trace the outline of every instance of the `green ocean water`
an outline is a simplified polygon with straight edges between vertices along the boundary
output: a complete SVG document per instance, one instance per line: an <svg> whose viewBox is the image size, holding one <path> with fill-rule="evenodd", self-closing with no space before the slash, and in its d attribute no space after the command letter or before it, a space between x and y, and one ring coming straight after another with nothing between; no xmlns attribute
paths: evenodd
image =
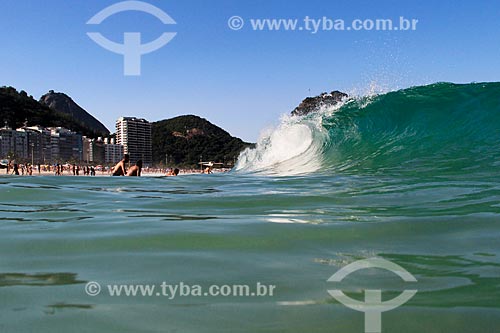
<svg viewBox="0 0 500 333"><path fill-rule="evenodd" d="M419 290L413 298L399 308L382 314L382 332L500 332L500 83L462 85L438 84L353 100L336 109L326 109L315 115L284 120L277 128L261 138L255 150L243 153L234 171L228 174L130 178L120 177L0 177L0 332L364 332L364 313L349 309L335 300L327 290L339 288L354 299L363 300L365 289L381 289L385 301L408 289ZM160 296L110 296L105 287L112 284L144 284L159 285L163 282L203 286L263 283L276 286L273 296L188 296L171 298ZM405 283L397 275L378 269L368 269L354 273L339 284L326 281L347 264L373 257L383 258L404 267L418 282ZM103 286L100 295L88 296L84 287L93 280Z"/></svg>

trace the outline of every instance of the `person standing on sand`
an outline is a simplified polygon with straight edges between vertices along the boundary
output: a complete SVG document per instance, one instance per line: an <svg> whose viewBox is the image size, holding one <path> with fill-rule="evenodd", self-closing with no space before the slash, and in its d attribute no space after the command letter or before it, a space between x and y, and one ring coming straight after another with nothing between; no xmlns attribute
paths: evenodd
<svg viewBox="0 0 500 333"><path fill-rule="evenodd" d="M13 170L12 174L17 175L19 175L19 167L17 163L14 163L13 166Z"/></svg>
<svg viewBox="0 0 500 333"><path fill-rule="evenodd" d="M128 171L126 175L127 176L141 176L142 164L142 160L138 160L140 161L137 161L136 165L132 166Z"/></svg>
<svg viewBox="0 0 500 333"><path fill-rule="evenodd" d="M125 164L129 162L129 156L128 154L124 154L124 158L114 166L112 170L111 169L112 176L125 176L126 174L126 169Z"/></svg>

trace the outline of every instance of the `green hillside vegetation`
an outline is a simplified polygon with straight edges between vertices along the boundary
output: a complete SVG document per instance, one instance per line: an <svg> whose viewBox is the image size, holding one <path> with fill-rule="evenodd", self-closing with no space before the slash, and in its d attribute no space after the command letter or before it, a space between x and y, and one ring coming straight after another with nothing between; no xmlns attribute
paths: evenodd
<svg viewBox="0 0 500 333"><path fill-rule="evenodd" d="M14 87L0 87L0 127L6 123L12 128L18 128L23 126L26 121L29 126L40 125L44 127L63 127L93 138L99 137L99 133L85 126L73 119L68 115L55 111L41 104L22 90L19 93Z"/></svg>
<svg viewBox="0 0 500 333"><path fill-rule="evenodd" d="M156 164L164 164L168 154L169 166L196 166L200 160L225 163L227 165L232 165L240 152L251 144L244 142L240 139L232 136L224 130L214 125L205 119L192 115L186 115L153 123L152 130L153 162Z"/></svg>

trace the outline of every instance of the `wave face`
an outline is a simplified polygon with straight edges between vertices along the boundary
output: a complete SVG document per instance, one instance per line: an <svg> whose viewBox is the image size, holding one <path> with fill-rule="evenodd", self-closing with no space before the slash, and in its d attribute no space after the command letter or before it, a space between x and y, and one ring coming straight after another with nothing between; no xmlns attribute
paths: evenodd
<svg viewBox="0 0 500 333"><path fill-rule="evenodd" d="M415 174L468 174L498 173L500 166L500 83L484 83L462 84L439 83L431 85L411 88L376 96L351 99L338 106L324 108L313 114L301 117L285 117L277 128L262 136L254 149L248 149L241 154L235 169L241 172L253 172L276 175L289 175L315 173L338 173L361 174L388 173Z"/></svg>

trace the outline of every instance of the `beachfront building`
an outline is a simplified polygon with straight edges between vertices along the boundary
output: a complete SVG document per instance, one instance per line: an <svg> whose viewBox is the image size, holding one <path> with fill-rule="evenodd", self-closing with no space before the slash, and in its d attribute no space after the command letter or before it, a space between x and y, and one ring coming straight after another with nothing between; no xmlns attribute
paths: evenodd
<svg viewBox="0 0 500 333"><path fill-rule="evenodd" d="M52 161L56 161L61 163L82 161L83 153L83 144L82 135L71 131L67 129L59 127L55 127L51 128L47 128L51 131L51 145Z"/></svg>
<svg viewBox="0 0 500 333"><path fill-rule="evenodd" d="M105 150L104 146L105 146L104 142L100 136L98 139L91 139L83 136L83 160L87 162L87 163L100 164L104 163L105 157Z"/></svg>
<svg viewBox="0 0 500 333"><path fill-rule="evenodd" d="M118 163L123 157L124 151L124 147L116 143L114 138L105 138L91 139L83 136L83 158L87 163L100 164L105 164L109 165Z"/></svg>
<svg viewBox="0 0 500 333"><path fill-rule="evenodd" d="M89 163L92 159L93 158L91 155L91 148L90 148L92 141L92 139L88 138L85 136L83 136L82 139L82 144L83 148L82 157L84 162Z"/></svg>
<svg viewBox="0 0 500 333"><path fill-rule="evenodd" d="M123 157L124 152L124 148L123 145L119 144L116 143L114 138L108 139L110 138L105 138L104 141L104 159L106 164L115 164L119 162Z"/></svg>
<svg viewBox="0 0 500 333"><path fill-rule="evenodd" d="M7 126L0 128L0 159L7 159L14 160L19 163L32 163L36 164L59 163L78 163L84 160L100 164L105 162L105 142L100 138L96 140L90 140L91 144L90 147L86 143L88 139L82 137L82 135L61 127L45 128L41 126L25 126L15 130ZM120 160L123 153L123 148L120 150L116 148L113 150L120 152ZM86 158L90 155L91 159Z"/></svg>
<svg viewBox="0 0 500 333"><path fill-rule="evenodd" d="M42 133L34 129L27 127L23 127L16 130L16 156L29 162L38 164L42 162L42 150L43 144Z"/></svg>
<svg viewBox="0 0 500 333"><path fill-rule="evenodd" d="M36 128L26 127L19 128L15 130L6 126L0 129L0 157L3 158L15 160L19 162L36 163L43 163L43 157L44 139L44 133L40 132Z"/></svg>
<svg viewBox="0 0 500 333"><path fill-rule="evenodd" d="M26 132L21 129L17 129L13 138L15 157L17 159L22 160L26 160L29 158L28 151L28 137Z"/></svg>
<svg viewBox="0 0 500 333"><path fill-rule="evenodd" d="M14 130L6 125L6 126L0 129L0 158L9 158L15 155L15 134L16 134Z"/></svg>
<svg viewBox="0 0 500 333"><path fill-rule="evenodd" d="M135 163L139 160L142 160L144 166L152 166L152 156L151 123L144 119L132 117L121 117L116 122L116 126L117 144L123 145L124 151L125 154L129 154L131 163Z"/></svg>
<svg viewBox="0 0 500 333"><path fill-rule="evenodd" d="M30 154L33 154L33 159L35 163L39 163L44 164L52 160L51 132L51 131L41 126L31 126L23 128L30 131L30 137L34 138L31 141L29 138L29 150L31 150Z"/></svg>

